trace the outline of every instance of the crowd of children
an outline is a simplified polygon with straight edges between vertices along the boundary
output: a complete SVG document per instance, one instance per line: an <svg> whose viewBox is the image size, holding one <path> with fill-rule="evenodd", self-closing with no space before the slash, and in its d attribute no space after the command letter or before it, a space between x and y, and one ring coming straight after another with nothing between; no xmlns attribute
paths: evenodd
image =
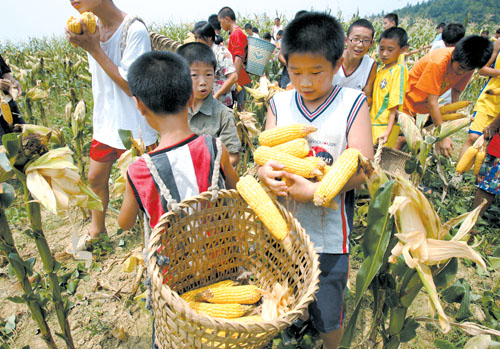
<svg viewBox="0 0 500 349"><path fill-rule="evenodd" d="M88 51L94 101L93 121L94 127L89 175L89 182L106 207L108 203L108 181L112 165L125 149L117 133L119 128L132 130L135 136L155 148L129 166L126 190L118 222L123 229L131 229L140 211L145 212L152 228L173 200L177 202L207 190L214 172L221 171L220 188L234 188L238 178L234 168L238 162L241 145L232 111L227 107L232 105L231 91L240 111L245 107L245 89L234 88L252 82L244 68L247 51L247 35L258 37L251 24L244 25L246 33L237 25L235 12L226 6L206 21L197 23L193 31L195 42L183 45L176 53L152 52L146 27L139 21L130 20L126 26L129 16L120 11L111 0L96 2L82 0L73 3L79 12L92 11L99 19L98 29L91 35L82 22L83 34L78 35L66 30L68 40ZM465 28L457 24L441 25L443 46L427 53L408 70L403 58L408 46L407 32L398 26L398 16L392 13L384 16L384 32L377 38L372 24L364 18L351 23L345 36L341 23L326 13L300 11L285 29L277 17L271 32L262 36L280 47L280 59L285 66L292 89L274 95L270 102L265 128L301 123L316 126L318 131L308 136L308 142L315 155L331 165L346 148L354 147L367 157L373 159L374 147L380 141L393 148L400 134L396 116L402 111L414 116L418 113L428 113L436 126L443 122L438 103L438 97L451 88L451 101L457 101L475 69L480 69L480 74L489 76L488 89L500 86L499 39L493 52L491 41L479 36L464 37ZM349 260L349 235L353 225L354 189L363 182L363 173L355 175L336 198L339 210L312 205L312 193L318 184L285 172L278 162L271 161L257 169L260 180L279 196L288 196L290 208L307 232L320 256L321 276L316 298L309 309L312 322L321 335L325 348L336 348L341 337L344 315L343 294L347 283ZM494 141L480 176L478 199L498 194L500 99L481 93L475 109L476 118L472 124L466 146L483 132ZM91 241L105 231L105 211L93 211L90 231L84 239ZM451 156L452 142L447 138L440 142L439 149L446 156ZM380 68L367 54L376 39ZM229 33L229 41L224 46L219 35L221 29Z"/></svg>

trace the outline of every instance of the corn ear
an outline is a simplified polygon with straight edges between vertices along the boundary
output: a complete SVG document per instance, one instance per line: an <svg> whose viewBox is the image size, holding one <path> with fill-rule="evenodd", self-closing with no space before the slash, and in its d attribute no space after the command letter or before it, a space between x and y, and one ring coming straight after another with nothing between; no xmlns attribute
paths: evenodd
<svg viewBox="0 0 500 349"><path fill-rule="evenodd" d="M261 295L258 289L255 285L241 285L239 286L223 287L209 288L197 294L194 298L195 301L206 301L211 303L226 304L230 304L234 303L239 304L254 304L260 300Z"/></svg>
<svg viewBox="0 0 500 349"><path fill-rule="evenodd" d="M67 23L67 28L72 32L76 34L81 34L82 32L81 24L79 18L72 16L68 18Z"/></svg>
<svg viewBox="0 0 500 349"><path fill-rule="evenodd" d="M298 138L272 147L277 150L300 158L306 157L309 154L310 150L307 140L303 138Z"/></svg>
<svg viewBox="0 0 500 349"><path fill-rule="evenodd" d="M414 120L410 115L401 112L397 114L398 116L398 121L400 125L401 130L405 136L406 140L411 152L416 155L420 147L420 144L423 140L422 136L420 131L416 125Z"/></svg>
<svg viewBox="0 0 500 349"><path fill-rule="evenodd" d="M361 153L356 148L349 148L344 151L334 163L331 168L321 181L315 191L313 201L316 206L328 206L330 202L342 189L353 175L358 171Z"/></svg>
<svg viewBox="0 0 500 349"><path fill-rule="evenodd" d="M479 150L471 145L466 151L460 159L456 167L456 172L459 174L469 171L474 163L475 158Z"/></svg>
<svg viewBox="0 0 500 349"><path fill-rule="evenodd" d="M450 121L446 121L444 122L440 125L439 140L441 140L457 132L463 128L470 125L470 123L472 119L472 117L466 117L462 118Z"/></svg>
<svg viewBox="0 0 500 349"><path fill-rule="evenodd" d="M247 175L248 176L241 177L236 185L237 190L250 207L261 220L274 237L278 240L283 240L288 233L288 227L283 217L274 203L254 177Z"/></svg>
<svg viewBox="0 0 500 349"><path fill-rule="evenodd" d="M183 299L187 302L194 301L194 297L199 293L204 291L210 288L228 287L236 285L236 282L231 280L223 280L210 285L188 291L182 294L181 297Z"/></svg>
<svg viewBox="0 0 500 349"><path fill-rule="evenodd" d="M252 306L239 304L219 304L199 302L189 302L189 304L196 312L210 316L214 317L221 318L231 319L240 317L244 315L248 311L253 308Z"/></svg>
<svg viewBox="0 0 500 349"><path fill-rule="evenodd" d="M485 149L481 149L476 155L475 161L474 164L474 174L477 176L479 173L482 165L486 156L486 151Z"/></svg>
<svg viewBox="0 0 500 349"><path fill-rule="evenodd" d="M283 143L290 141L297 138L301 138L306 136L311 133L316 131L318 129L316 127L302 124L292 124L292 125L276 127L262 132L259 136L259 144L262 146L267 146L272 147L277 145Z"/></svg>
<svg viewBox="0 0 500 349"><path fill-rule="evenodd" d="M441 114L452 113L458 110L466 107L473 102L469 101L459 101L457 102L445 105L439 108Z"/></svg>
<svg viewBox="0 0 500 349"><path fill-rule="evenodd" d="M317 162L296 157L283 152L281 152L271 147L261 146L254 151L254 160L258 165L263 165L270 160L274 160L277 161L285 166L283 170L292 173L296 174L305 178L313 178L322 174L319 168Z"/></svg>
<svg viewBox="0 0 500 349"><path fill-rule="evenodd" d="M13 123L13 118L11 110L9 104L6 102L2 101L1 100L0 105L1 112L5 121L10 125L14 124Z"/></svg>
<svg viewBox="0 0 500 349"><path fill-rule="evenodd" d="M83 12L81 15L81 17L83 21L87 27L88 31L92 34L94 34L96 29L96 19L95 15L91 12Z"/></svg>
<svg viewBox="0 0 500 349"><path fill-rule="evenodd" d="M466 117L466 115L462 113L448 113L446 114L442 114L442 120L444 121L448 121L460 119Z"/></svg>

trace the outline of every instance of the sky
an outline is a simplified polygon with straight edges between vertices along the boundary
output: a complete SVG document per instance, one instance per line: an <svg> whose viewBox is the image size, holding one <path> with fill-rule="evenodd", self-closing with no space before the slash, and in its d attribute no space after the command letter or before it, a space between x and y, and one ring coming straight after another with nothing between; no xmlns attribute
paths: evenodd
<svg viewBox="0 0 500 349"><path fill-rule="evenodd" d="M360 16L368 16L383 10L387 13L396 9L419 2L419 0L354 0L350 1L342 0L313 0L309 1L299 0L274 1L264 0L251 0L234 2L214 0L179 1L159 0L113 0L118 7L128 13L140 16L148 23L155 23L159 24L168 23L178 24L183 23L192 23L202 20L206 20L210 14L217 13L220 8L227 5L233 8L237 13L250 17L254 15L266 14L271 17L282 15L289 19L298 11L304 9L324 10L328 9L335 15L342 10L343 19L348 19L355 13L359 11ZM69 0L17 0L9 2L8 9L2 13L2 18L0 22L0 44L4 44L8 41L15 43L25 42L32 38L39 38L57 36L63 36L65 24L68 17L78 13L72 7Z"/></svg>

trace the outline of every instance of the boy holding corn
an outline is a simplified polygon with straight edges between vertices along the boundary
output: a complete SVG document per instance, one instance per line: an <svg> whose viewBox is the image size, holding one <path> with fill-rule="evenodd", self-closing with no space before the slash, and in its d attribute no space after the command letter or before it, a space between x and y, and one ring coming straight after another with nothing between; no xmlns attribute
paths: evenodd
<svg viewBox="0 0 500 349"><path fill-rule="evenodd" d="M442 48L431 51L414 64L409 73L406 93L403 108L407 114L415 117L417 113L424 114L430 114L433 123L438 127L443 121L438 102L439 96L451 89L451 103L458 102L461 93L465 88L475 69L483 67L491 56L492 46L488 40L475 35L470 35L459 41L455 47ZM453 144L449 136L437 143L440 153L447 157L451 156ZM395 148L401 148L402 142Z"/></svg>
<svg viewBox="0 0 500 349"><path fill-rule="evenodd" d="M286 60L291 82L295 89L276 94L271 100L266 122L266 129L299 123L316 127L318 131L306 136L313 156L321 157L330 166L346 148L356 148L367 157L373 158L373 149L370 118L365 96L361 91L332 85L333 77L341 66L344 42L344 30L336 19L329 15L321 13L309 12L295 18L286 28L282 41L282 52ZM359 174L352 177L335 200L339 206L338 210L315 206L312 202L313 194L318 183L285 172L281 163L270 160L258 170L260 180L279 196L291 196L290 209L305 228L319 253L321 274L317 300L310 306L310 313L313 323L320 333L324 343L324 348L336 348L341 338L343 322L343 293L346 286L348 271L349 235L353 220L354 198L353 189L363 182L363 175ZM279 179L285 176L290 180L289 186Z"/></svg>
<svg viewBox="0 0 500 349"><path fill-rule="evenodd" d="M131 228L135 223L139 210L145 211L149 219L150 226L154 227L163 213L168 211L169 200L180 201L205 191L212 185L211 181L217 171L222 170L218 184L219 188L235 188L238 176L229 161L229 157L226 147L222 144L219 152L216 140L210 136L200 136L193 133L188 124L188 107L193 101L191 71L188 63L179 55L164 51L154 51L143 54L129 68L129 85L138 109L150 126L160 134L160 142L156 149L132 163L127 170L128 179L124 198L118 219L119 226L126 230ZM166 188L170 196L165 191L157 188Z"/></svg>
<svg viewBox="0 0 500 349"><path fill-rule="evenodd" d="M82 236L79 245L83 248L88 247L94 241L98 240L100 233L106 234L105 220L106 210L109 200L109 189L108 182L113 164L126 149L119 136L118 129L125 129L132 130L134 139L142 138L145 145L150 146L157 141L157 133L147 123L136 108L132 96L127 79L128 70L133 61L143 53L151 50L151 44L146 26L117 8L112 0L71 0L71 5L81 13L91 12L97 16L98 22L95 28L88 28L84 21L81 22L82 33L74 33L66 27L65 31L67 39L73 44L80 46L88 53L89 69L92 75L92 89L94 102L93 117L93 138L90 151L90 161L88 179L92 189L102 201L103 211L92 210L92 219L88 234Z"/></svg>

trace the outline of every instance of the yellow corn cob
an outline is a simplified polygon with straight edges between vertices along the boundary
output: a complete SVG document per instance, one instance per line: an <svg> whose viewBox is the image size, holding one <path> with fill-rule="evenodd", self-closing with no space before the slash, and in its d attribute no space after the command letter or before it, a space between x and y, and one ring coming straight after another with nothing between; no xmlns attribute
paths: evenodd
<svg viewBox="0 0 500 349"><path fill-rule="evenodd" d="M466 117L466 115L462 113L448 113L446 114L442 114L442 119L443 121L447 121L459 119Z"/></svg>
<svg viewBox="0 0 500 349"><path fill-rule="evenodd" d="M303 138L298 138L272 147L277 150L297 157L302 158L309 154L310 150L307 140Z"/></svg>
<svg viewBox="0 0 500 349"><path fill-rule="evenodd" d="M83 12L81 15L81 17L83 21L87 27L88 31L92 34L94 34L96 29L96 19L95 15L91 12Z"/></svg>
<svg viewBox="0 0 500 349"><path fill-rule="evenodd" d="M498 87L496 88L487 90L486 93L486 94L493 95L500 95L500 87Z"/></svg>
<svg viewBox="0 0 500 349"><path fill-rule="evenodd" d="M228 287L233 286L237 283L236 282L231 280L224 280L216 283L199 288L188 291L182 294L181 297L183 299L187 302L193 301L195 296L199 293L211 288Z"/></svg>
<svg viewBox="0 0 500 349"><path fill-rule="evenodd" d="M322 171L326 164L321 158L313 156L309 156L307 157L301 158L305 161L310 163L315 167Z"/></svg>
<svg viewBox="0 0 500 349"><path fill-rule="evenodd" d="M195 301L206 301L211 303L224 304L253 304L259 301L261 297L261 295L259 291L255 285L243 285L239 286L224 287L214 288L210 288L200 293L195 296Z"/></svg>
<svg viewBox="0 0 500 349"><path fill-rule="evenodd" d="M472 146L468 148L459 161L456 168L456 172L459 174L469 171L474 163L474 160L479 150L476 147Z"/></svg>
<svg viewBox="0 0 500 349"><path fill-rule="evenodd" d="M1 112L5 121L10 125L14 124L13 123L13 119L10 107L8 103L2 101L0 104Z"/></svg>
<svg viewBox="0 0 500 349"><path fill-rule="evenodd" d="M82 31L81 26L80 19L73 16L71 16L67 21L67 26L70 31L77 34L81 34Z"/></svg>
<svg viewBox="0 0 500 349"><path fill-rule="evenodd" d="M357 171L359 166L360 158L361 153L357 149L351 148L347 148L334 163L331 168L321 181L315 191L313 201L316 206L328 206L333 198L338 195L338 194L348 181Z"/></svg>
<svg viewBox="0 0 500 349"><path fill-rule="evenodd" d="M474 165L474 173L476 176L478 175L483 162L486 156L486 151L485 149L481 149L476 155Z"/></svg>
<svg viewBox="0 0 500 349"><path fill-rule="evenodd" d="M277 127L267 130L263 132L259 135L259 144L263 146L267 146L271 147L279 144L284 143L297 138L301 138L306 136L310 133L314 132L318 129L315 127L302 124L292 124L292 125Z"/></svg>
<svg viewBox="0 0 500 349"><path fill-rule="evenodd" d="M237 318L242 316L248 311L252 308L252 306L239 304L219 304L199 302L190 302L189 304L192 308L194 310L199 313L214 317L230 319Z"/></svg>
<svg viewBox="0 0 500 349"><path fill-rule="evenodd" d="M283 217L274 203L254 177L247 175L248 176L241 177L236 185L237 190L245 201L260 219L274 237L278 240L283 240L288 233L288 227Z"/></svg>
<svg viewBox="0 0 500 349"><path fill-rule="evenodd" d="M282 170L299 175L305 178L312 178L316 176L322 174L317 165L314 161L306 160L279 151L271 147L264 146L260 146L255 150L254 155L254 161L260 165L264 165L267 161L271 160L275 160L279 162L286 167Z"/></svg>
<svg viewBox="0 0 500 349"><path fill-rule="evenodd" d="M471 102L472 101L459 101L457 102L445 105L439 108L441 114L451 113L456 111L457 110L467 107Z"/></svg>

